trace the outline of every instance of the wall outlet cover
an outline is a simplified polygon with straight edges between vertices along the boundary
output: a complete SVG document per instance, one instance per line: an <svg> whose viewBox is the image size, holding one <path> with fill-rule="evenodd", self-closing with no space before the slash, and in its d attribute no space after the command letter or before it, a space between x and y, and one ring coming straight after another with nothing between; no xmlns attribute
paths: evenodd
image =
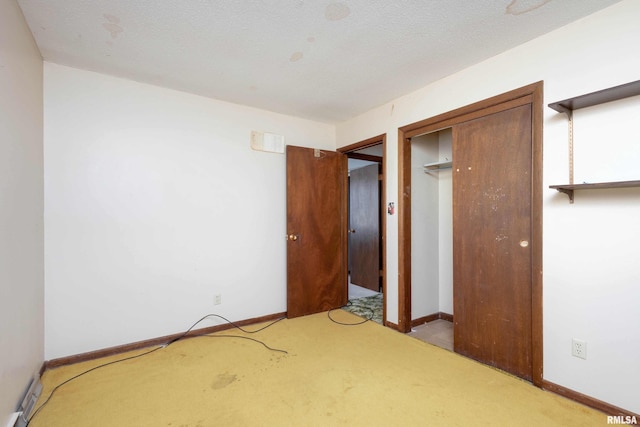
<svg viewBox="0 0 640 427"><path fill-rule="evenodd" d="M585 341L573 338L572 343L572 355L575 357L581 358L586 360L586 355L587 345Z"/></svg>

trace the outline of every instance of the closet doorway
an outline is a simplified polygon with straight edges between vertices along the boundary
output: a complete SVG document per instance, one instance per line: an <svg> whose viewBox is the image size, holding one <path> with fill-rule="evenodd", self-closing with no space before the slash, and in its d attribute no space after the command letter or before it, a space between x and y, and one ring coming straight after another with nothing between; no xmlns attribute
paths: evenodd
<svg viewBox="0 0 640 427"><path fill-rule="evenodd" d="M452 127L411 138L412 185L411 190L411 216L413 220L411 229L412 283L412 324L419 322L425 323L439 319L451 322L453 318L453 288L452 183Z"/></svg>
<svg viewBox="0 0 640 427"><path fill-rule="evenodd" d="M450 128L452 137L453 289L454 348L457 352L541 385L542 379L542 235L541 231L542 151L542 81L399 129L399 328L403 332L409 332L415 317L412 312L412 259L412 240L420 218L412 218L412 164L413 138Z"/></svg>
<svg viewBox="0 0 640 427"><path fill-rule="evenodd" d="M382 324L386 324L385 293L385 231L384 190L385 186L384 169L385 135L381 135L337 150L348 157L349 180L348 187L348 237L349 299L351 303L357 299L359 304L367 306L367 313L372 311L370 307L374 307L374 320Z"/></svg>

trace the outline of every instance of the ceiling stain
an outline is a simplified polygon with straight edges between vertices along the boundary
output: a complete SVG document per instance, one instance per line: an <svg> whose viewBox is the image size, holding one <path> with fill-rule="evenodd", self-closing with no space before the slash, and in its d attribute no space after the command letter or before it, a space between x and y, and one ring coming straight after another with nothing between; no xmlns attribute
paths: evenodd
<svg viewBox="0 0 640 427"><path fill-rule="evenodd" d="M293 53L290 58L290 62L296 62L302 59L303 57L303 53L298 51Z"/></svg>
<svg viewBox="0 0 640 427"><path fill-rule="evenodd" d="M103 17L108 21L115 24L119 24L120 22L120 18L117 17L117 16L109 14L103 14Z"/></svg>
<svg viewBox="0 0 640 427"><path fill-rule="evenodd" d="M307 39L308 42L311 43L315 42L316 41L315 37L311 36L310 35Z"/></svg>
<svg viewBox="0 0 640 427"><path fill-rule="evenodd" d="M112 38L114 39L118 37L119 33L123 32L123 28L119 25L120 19L116 16L109 14L103 14L103 16L108 22L102 24L103 28L104 28L110 33Z"/></svg>
<svg viewBox="0 0 640 427"><path fill-rule="evenodd" d="M527 13L539 8L550 2L552 0L512 0L512 2L507 6L506 11L507 14L515 15L519 15Z"/></svg>
<svg viewBox="0 0 640 427"><path fill-rule="evenodd" d="M119 34L119 33L123 32L123 28L116 24L110 23L102 23L103 27L111 34L111 37L115 39Z"/></svg>
<svg viewBox="0 0 640 427"><path fill-rule="evenodd" d="M351 12L349 7L343 3L338 2L334 3L331 3L326 7L325 12L325 18L330 21L338 21L343 19L350 15Z"/></svg>

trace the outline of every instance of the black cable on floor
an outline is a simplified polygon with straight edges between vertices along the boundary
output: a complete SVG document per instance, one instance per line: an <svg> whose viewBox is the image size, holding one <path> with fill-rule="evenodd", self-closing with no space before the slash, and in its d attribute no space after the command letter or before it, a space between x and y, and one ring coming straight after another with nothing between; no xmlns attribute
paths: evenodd
<svg viewBox="0 0 640 427"><path fill-rule="evenodd" d="M68 383L82 376L98 369L118 363L138 358L149 354L166 347L186 337L193 328L205 319L212 317L216 317L225 321L229 324L245 333L251 334L259 332L285 319L285 317L280 318L254 331L249 331L222 316L215 314L208 314L197 321L186 331L177 337L159 346L141 354L120 359L102 364L89 369L68 379L54 387L47 398L35 411L29 418L26 425L28 427L31 422L35 417L47 404L58 389ZM269 350L288 354L287 351L270 347L265 343L259 340L253 338L236 335L217 335L201 334L190 337L211 337L209 338L222 337L238 338L247 339L259 343Z"/></svg>
<svg viewBox="0 0 640 427"><path fill-rule="evenodd" d="M340 325L349 326L354 326L363 324L373 319L375 312L372 308L353 303L352 301L348 301L347 305L343 307L338 309L330 310L327 313L328 318L333 322ZM349 323L341 322L336 320L331 317L331 312L337 310L342 309L345 307L355 307L368 310L371 312L370 316L364 319L363 321L354 323ZM356 313L351 313L354 314Z"/></svg>
<svg viewBox="0 0 640 427"><path fill-rule="evenodd" d="M285 317L280 318L254 331L249 331L244 329L240 326L233 322L220 315L214 314L207 314L197 321L192 326L179 336L171 340L166 344L164 345L165 347L177 341L182 339L188 335L194 327L204 320L211 317L216 317L221 319L225 321L229 324L243 332L251 334L259 332L285 319ZM205 333L201 335L206 335Z"/></svg>
<svg viewBox="0 0 640 427"><path fill-rule="evenodd" d="M231 338L238 338L250 340L258 343L263 345L266 348L272 351L288 354L289 353L285 350L273 348L269 346L265 343L259 340L249 337L242 336L238 335L229 335L225 334L215 335L204 334L202 335L198 335L198 337L218 338L222 338L226 337Z"/></svg>

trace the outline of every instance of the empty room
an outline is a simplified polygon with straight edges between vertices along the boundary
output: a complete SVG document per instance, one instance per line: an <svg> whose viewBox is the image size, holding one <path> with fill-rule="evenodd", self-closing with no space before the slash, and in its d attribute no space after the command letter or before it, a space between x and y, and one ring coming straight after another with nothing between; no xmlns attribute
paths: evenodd
<svg viewBox="0 0 640 427"><path fill-rule="evenodd" d="M146 0L2 0L0 8L0 426L429 425L576 425L637 424L640 419L640 276L636 244L640 239L640 25L640 2L633 0L483 0L471 2L430 1L324 0L154 2Z"/></svg>

